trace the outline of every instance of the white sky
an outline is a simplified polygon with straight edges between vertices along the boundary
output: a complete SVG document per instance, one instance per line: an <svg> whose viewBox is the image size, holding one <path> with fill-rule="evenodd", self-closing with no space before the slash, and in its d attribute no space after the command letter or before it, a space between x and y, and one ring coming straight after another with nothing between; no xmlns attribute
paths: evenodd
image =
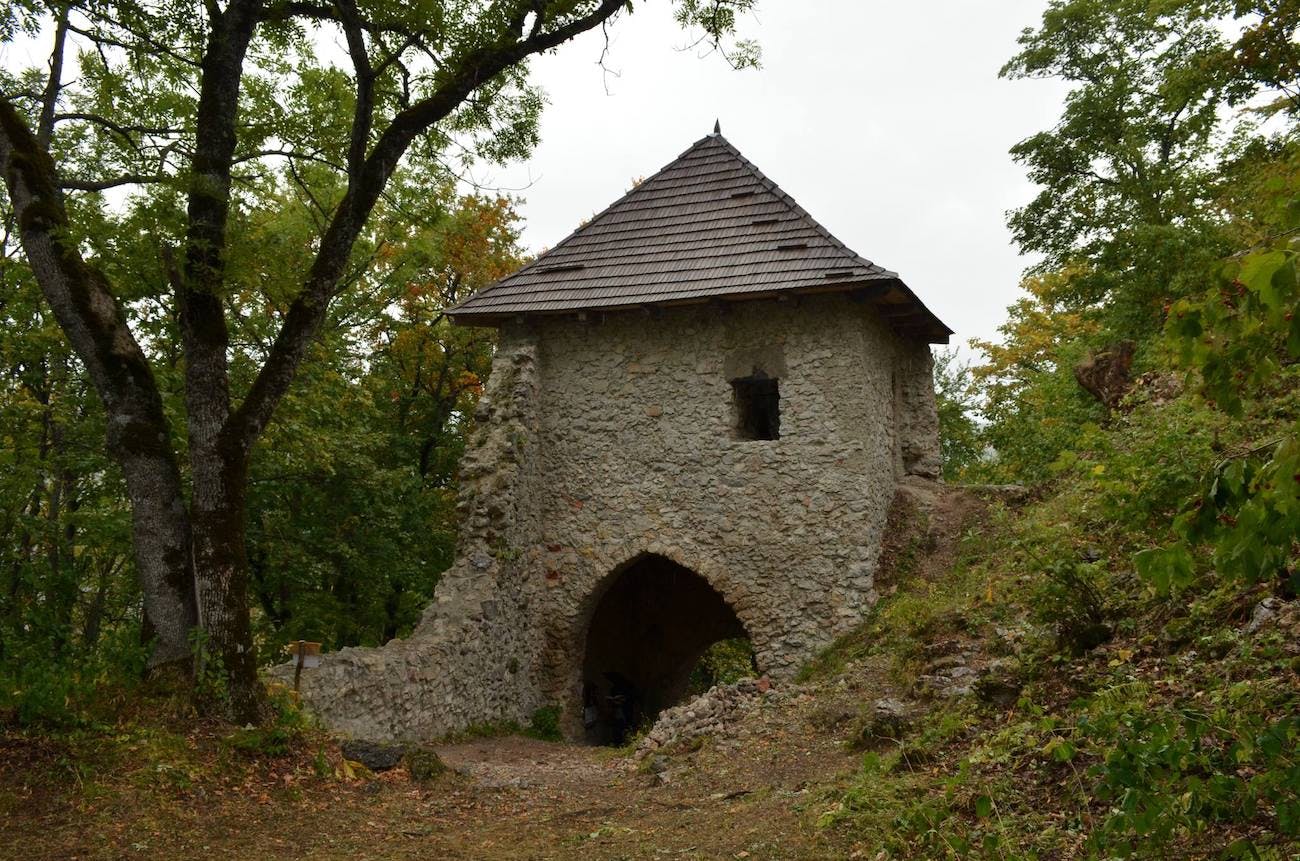
<svg viewBox="0 0 1300 861"><path fill-rule="evenodd" d="M1017 255L1005 226L1005 211L1028 201L1035 191L1007 153L1015 142L1055 123L1066 90L1057 82L999 80L997 71L1015 51L1015 39L1024 27L1037 25L1046 0L932 0L924 5L847 0L766 0L742 29L763 44L763 68L736 72L718 57L680 50L690 39L672 22L666 0L642 3L611 30L610 76L597 65L604 42L600 32L590 33L533 64L533 76L551 100L541 120L541 146L521 165L476 174L480 182L523 189L524 245L534 252L554 244L626 191L636 178L651 175L711 129L720 117L724 136L843 242L866 258L896 271L955 332L953 344L994 336L1029 261Z"/></svg>

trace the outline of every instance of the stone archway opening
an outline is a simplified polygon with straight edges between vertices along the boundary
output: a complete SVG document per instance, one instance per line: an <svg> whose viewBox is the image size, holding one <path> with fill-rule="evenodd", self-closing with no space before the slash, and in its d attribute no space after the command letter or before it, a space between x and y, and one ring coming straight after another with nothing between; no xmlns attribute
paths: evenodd
<svg viewBox="0 0 1300 861"><path fill-rule="evenodd" d="M749 637L743 625L725 599L702 576L662 556L646 554L617 572L596 604L586 635L583 669L583 721L586 740L591 744L622 745L629 735L684 698L701 657L715 643Z"/></svg>

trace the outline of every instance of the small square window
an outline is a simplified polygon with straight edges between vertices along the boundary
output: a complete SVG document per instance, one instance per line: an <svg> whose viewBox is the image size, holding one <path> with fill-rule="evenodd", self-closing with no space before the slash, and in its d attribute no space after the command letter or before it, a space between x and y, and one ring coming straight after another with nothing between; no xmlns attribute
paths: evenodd
<svg viewBox="0 0 1300 861"><path fill-rule="evenodd" d="M778 380L770 378L760 372L753 376L732 380L735 414L735 431L737 438L748 440L778 440L780 435L780 404Z"/></svg>

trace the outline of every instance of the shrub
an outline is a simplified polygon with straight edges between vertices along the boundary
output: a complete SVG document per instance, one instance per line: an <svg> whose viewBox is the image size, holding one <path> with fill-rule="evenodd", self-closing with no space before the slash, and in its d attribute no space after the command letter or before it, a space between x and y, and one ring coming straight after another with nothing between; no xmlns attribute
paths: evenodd
<svg viewBox="0 0 1300 861"><path fill-rule="evenodd" d="M1043 572L1045 578L1037 590L1036 612L1040 620L1053 626L1056 632L1059 647L1077 655L1089 651L1110 640L1113 632L1106 619L1106 610L1097 565L1070 561L1059 561L1047 565Z"/></svg>
<svg viewBox="0 0 1300 861"><path fill-rule="evenodd" d="M560 741L563 737L560 727L560 710L557 706L552 705L539 708L533 714L525 734L533 738L546 741Z"/></svg>
<svg viewBox="0 0 1300 861"><path fill-rule="evenodd" d="M290 692L286 689L278 687L269 691L269 702L273 717L266 725L259 727L246 727L231 734L225 741L234 749L251 756L284 756L290 753L310 727L310 722L305 713L293 702Z"/></svg>

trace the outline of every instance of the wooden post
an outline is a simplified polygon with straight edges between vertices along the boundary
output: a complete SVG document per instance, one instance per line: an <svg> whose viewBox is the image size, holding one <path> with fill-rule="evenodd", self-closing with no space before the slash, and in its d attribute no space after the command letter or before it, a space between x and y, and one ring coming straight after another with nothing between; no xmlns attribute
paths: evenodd
<svg viewBox="0 0 1300 861"><path fill-rule="evenodd" d="M299 640L294 643L287 644L285 650L294 656L295 669L294 682L295 693L299 690L301 674L304 668L313 668L320 665L320 657L321 643Z"/></svg>

